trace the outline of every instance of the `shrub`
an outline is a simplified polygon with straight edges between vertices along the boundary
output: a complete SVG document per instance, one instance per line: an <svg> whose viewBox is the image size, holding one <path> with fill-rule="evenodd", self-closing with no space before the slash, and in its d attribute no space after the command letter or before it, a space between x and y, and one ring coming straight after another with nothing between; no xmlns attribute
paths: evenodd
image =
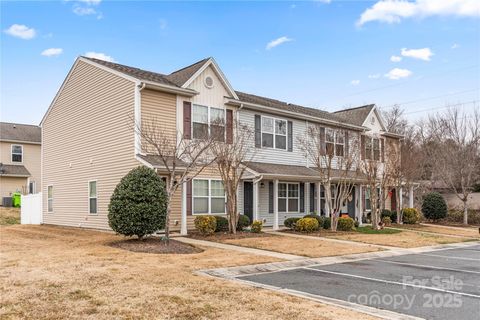
<svg viewBox="0 0 480 320"><path fill-rule="evenodd" d="M316 218L312 218L306 217L308 218L302 218L298 220L295 226L295 230L301 232L306 232L308 233L316 231L319 229L319 223L317 219Z"/></svg>
<svg viewBox="0 0 480 320"><path fill-rule="evenodd" d="M394 210L391 211L391 216L390 216L392 223L397 223L397 212Z"/></svg>
<svg viewBox="0 0 480 320"><path fill-rule="evenodd" d="M220 216L214 216L214 217L216 220L216 225L215 232L224 232L229 230L228 220L226 217Z"/></svg>
<svg viewBox="0 0 480 320"><path fill-rule="evenodd" d="M457 210L453 209L455 210L449 210L447 214L447 216L444 220L449 223L456 223L463 224L463 211L461 210ZM468 223L474 225L480 225L480 211L478 210L469 209L468 212Z"/></svg>
<svg viewBox="0 0 480 320"><path fill-rule="evenodd" d="M116 187L110 199L108 217L109 226L117 233L127 236L137 236L139 239L165 228L167 198L164 183L154 170L143 166L141 166L131 170L128 174L124 176Z"/></svg>
<svg viewBox="0 0 480 320"><path fill-rule="evenodd" d="M382 209L381 212L381 218L386 217L390 217L392 213L390 210L386 209Z"/></svg>
<svg viewBox="0 0 480 320"><path fill-rule="evenodd" d="M433 192L426 195L423 199L422 208L422 212L425 218L436 221L436 220L445 218L447 215L447 206L445 201L440 194L436 192Z"/></svg>
<svg viewBox="0 0 480 320"><path fill-rule="evenodd" d="M390 226L392 223L392 221L390 217L388 216L384 216L381 221L382 221L385 226Z"/></svg>
<svg viewBox="0 0 480 320"><path fill-rule="evenodd" d="M302 218L313 218L317 220L319 224L319 228L323 228L323 224L324 220L321 216L314 214L310 214L306 215Z"/></svg>
<svg viewBox="0 0 480 320"><path fill-rule="evenodd" d="M242 231L242 230L250 225L250 220L248 216L244 215L239 215L239 219L237 225L237 229L238 231Z"/></svg>
<svg viewBox="0 0 480 320"><path fill-rule="evenodd" d="M194 221L195 228L203 235L211 235L215 233L217 220L214 216L202 215L201 216L197 216Z"/></svg>
<svg viewBox="0 0 480 320"><path fill-rule="evenodd" d="M260 233L262 229L263 225L262 221L258 220L254 220L251 226L251 232L256 233Z"/></svg>
<svg viewBox="0 0 480 320"><path fill-rule="evenodd" d="M357 221L355 221L354 224L355 228L358 228L360 225L361 224Z"/></svg>
<svg viewBox="0 0 480 320"><path fill-rule="evenodd" d="M352 218L348 217L342 217L338 219L338 221L337 230L344 231L350 231L355 230L354 224L354 220Z"/></svg>
<svg viewBox="0 0 480 320"><path fill-rule="evenodd" d="M290 229L295 229L295 227L296 223L302 218L295 217L291 217L284 220L284 226Z"/></svg>
<svg viewBox="0 0 480 320"><path fill-rule="evenodd" d="M323 224L322 222L323 229L329 230L330 228L331 230L331 218L329 217L322 217Z"/></svg>
<svg viewBox="0 0 480 320"><path fill-rule="evenodd" d="M415 224L419 222L420 220L420 214L417 209L413 208L406 208L402 210L403 216L403 222L406 224Z"/></svg>
<svg viewBox="0 0 480 320"><path fill-rule="evenodd" d="M397 220L397 214L395 210L389 211L391 210L383 209L381 213L381 218L388 217L390 218L391 222L396 222Z"/></svg>

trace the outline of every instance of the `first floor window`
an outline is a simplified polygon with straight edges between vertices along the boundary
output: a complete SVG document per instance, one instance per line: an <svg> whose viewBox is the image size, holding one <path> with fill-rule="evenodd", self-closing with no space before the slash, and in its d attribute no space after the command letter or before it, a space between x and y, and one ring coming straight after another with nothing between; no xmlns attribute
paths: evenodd
<svg viewBox="0 0 480 320"><path fill-rule="evenodd" d="M30 194L34 194L36 191L36 183L34 182L29 182L29 188L28 193Z"/></svg>
<svg viewBox="0 0 480 320"><path fill-rule="evenodd" d="M12 145L11 148L11 161L14 162L22 162L23 160L23 146L21 145Z"/></svg>
<svg viewBox="0 0 480 320"><path fill-rule="evenodd" d="M92 214L96 214L97 212L97 182L95 181L90 181L88 186L89 188L89 213Z"/></svg>
<svg viewBox="0 0 480 320"><path fill-rule="evenodd" d="M278 183L278 212L299 212L299 183Z"/></svg>
<svg viewBox="0 0 480 320"><path fill-rule="evenodd" d="M365 191L365 210L370 211L371 209L371 197L370 190L368 187Z"/></svg>
<svg viewBox="0 0 480 320"><path fill-rule="evenodd" d="M47 206L48 212L53 212L53 186L48 186L47 189Z"/></svg>
<svg viewBox="0 0 480 320"><path fill-rule="evenodd" d="M205 179L194 179L193 182L193 210L194 214L225 214L225 200L226 200L223 182L221 180Z"/></svg>

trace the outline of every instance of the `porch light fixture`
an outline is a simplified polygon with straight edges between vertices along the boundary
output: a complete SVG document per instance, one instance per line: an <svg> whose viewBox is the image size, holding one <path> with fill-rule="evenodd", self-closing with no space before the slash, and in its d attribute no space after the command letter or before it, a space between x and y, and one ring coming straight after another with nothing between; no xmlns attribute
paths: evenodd
<svg viewBox="0 0 480 320"><path fill-rule="evenodd" d="M264 182L261 182L260 184L260 188L264 188L265 186Z"/></svg>

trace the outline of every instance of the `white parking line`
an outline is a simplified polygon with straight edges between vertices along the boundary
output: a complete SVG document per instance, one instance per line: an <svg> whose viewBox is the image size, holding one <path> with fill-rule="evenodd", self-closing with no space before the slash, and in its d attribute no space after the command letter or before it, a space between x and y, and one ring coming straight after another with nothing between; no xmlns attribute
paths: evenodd
<svg viewBox="0 0 480 320"><path fill-rule="evenodd" d="M450 256L430 254L424 253L417 253L420 255L426 256L439 257L447 259L468 260L466 261L480 261L480 259L471 258L461 257Z"/></svg>
<svg viewBox="0 0 480 320"><path fill-rule="evenodd" d="M409 266L418 267L422 267L426 268L442 270L459 272L468 273L480 274L480 272L476 271L467 270L451 268L440 267L428 265L417 264L401 262L385 260L381 259L375 259L370 261L379 261L387 263L394 264Z"/></svg>
<svg viewBox="0 0 480 320"><path fill-rule="evenodd" d="M396 281L385 280L367 277L356 275L345 273L316 269L308 267L300 268L301 269L311 270L313 271L332 274L348 277L356 278L361 279L377 282L392 284L398 285L406 287L410 287L423 289L437 291L447 293L456 294L476 298L480 298L480 295L471 294L438 288L419 285L412 284L408 283L404 283Z"/></svg>

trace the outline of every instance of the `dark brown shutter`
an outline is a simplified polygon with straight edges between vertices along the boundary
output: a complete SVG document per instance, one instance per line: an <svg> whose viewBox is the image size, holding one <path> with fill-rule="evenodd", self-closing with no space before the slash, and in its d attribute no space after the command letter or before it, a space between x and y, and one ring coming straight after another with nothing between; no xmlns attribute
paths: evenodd
<svg viewBox="0 0 480 320"><path fill-rule="evenodd" d="M271 180L268 184L269 186L269 205L269 213L273 213L274 201L274 184Z"/></svg>
<svg viewBox="0 0 480 320"><path fill-rule="evenodd" d="M315 210L315 192L316 184L314 183L310 183L310 192L309 196L310 206L310 213L313 213Z"/></svg>
<svg viewBox="0 0 480 320"><path fill-rule="evenodd" d="M364 160L365 160L365 136L363 135L361 135L361 159Z"/></svg>
<svg viewBox="0 0 480 320"><path fill-rule="evenodd" d="M287 123L287 127L288 133L287 131L288 136L287 137L288 151L291 152L293 151L293 125L292 121L288 121Z"/></svg>
<svg viewBox="0 0 480 320"><path fill-rule="evenodd" d="M300 213L303 213L305 210L305 185L304 183L300 183L300 188L299 192L300 196L299 195L300 201Z"/></svg>
<svg viewBox="0 0 480 320"><path fill-rule="evenodd" d="M257 148L261 148L261 116L259 115L255 115L255 147Z"/></svg>
<svg viewBox="0 0 480 320"><path fill-rule="evenodd" d="M385 155L384 151L385 143L384 139L381 138L380 141L380 145L381 151L380 149L381 157L381 162L384 162L384 155Z"/></svg>
<svg viewBox="0 0 480 320"><path fill-rule="evenodd" d="M345 157L348 157L349 155L349 132L347 131L345 131Z"/></svg>
<svg viewBox="0 0 480 320"><path fill-rule="evenodd" d="M325 134L325 129L324 127L320 127L320 153L321 155L325 155L326 153Z"/></svg>
<svg viewBox="0 0 480 320"><path fill-rule="evenodd" d="M226 141L228 144L232 144L233 142L233 111L228 109L226 111Z"/></svg>
<svg viewBox="0 0 480 320"><path fill-rule="evenodd" d="M191 180L186 183L187 185L187 215L192 215L192 182Z"/></svg>
<svg viewBox="0 0 480 320"><path fill-rule="evenodd" d="M184 139L191 139L191 102L187 101L183 101L183 135Z"/></svg>

